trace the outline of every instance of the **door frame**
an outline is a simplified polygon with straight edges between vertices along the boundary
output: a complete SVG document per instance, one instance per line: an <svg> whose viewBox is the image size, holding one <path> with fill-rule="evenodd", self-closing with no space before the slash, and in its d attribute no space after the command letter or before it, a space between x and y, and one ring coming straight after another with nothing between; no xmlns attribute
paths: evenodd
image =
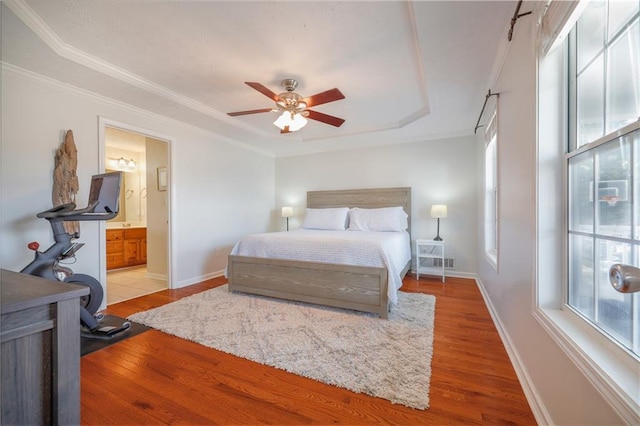
<svg viewBox="0 0 640 426"><path fill-rule="evenodd" d="M106 168L106 148L105 131L106 127L114 128L150 137L167 143L168 153L167 178L167 212L168 216L167 237L167 254L168 266L167 277L169 290L175 288L175 275L177 271L174 262L174 244L172 220L174 216L174 208L172 200L173 190L173 157L172 152L176 141L173 137L126 123L119 122L114 120L99 116L98 131L99 135L99 168L103 173ZM106 294L107 288L106 249L106 221L99 221L99 233L100 255L99 259L100 281ZM100 309L106 308L106 296L104 297L103 305Z"/></svg>

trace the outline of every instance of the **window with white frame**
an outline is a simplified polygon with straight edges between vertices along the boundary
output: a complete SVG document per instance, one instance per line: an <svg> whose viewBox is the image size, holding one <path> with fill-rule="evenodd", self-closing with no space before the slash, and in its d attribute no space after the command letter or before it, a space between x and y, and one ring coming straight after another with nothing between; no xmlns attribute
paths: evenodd
<svg viewBox="0 0 640 426"><path fill-rule="evenodd" d="M495 267L497 267L498 241L498 197L497 158L497 110L493 107L490 117L484 136L485 140L485 180L484 203L484 242L486 255Z"/></svg>
<svg viewBox="0 0 640 426"><path fill-rule="evenodd" d="M608 274L610 266L615 263L624 263L640 267L640 1L595 1L589 3L571 33L569 41L569 145L567 157L567 211L568 285L565 303L583 318L635 356L640 356L640 293L628 294L618 293L609 282Z"/></svg>

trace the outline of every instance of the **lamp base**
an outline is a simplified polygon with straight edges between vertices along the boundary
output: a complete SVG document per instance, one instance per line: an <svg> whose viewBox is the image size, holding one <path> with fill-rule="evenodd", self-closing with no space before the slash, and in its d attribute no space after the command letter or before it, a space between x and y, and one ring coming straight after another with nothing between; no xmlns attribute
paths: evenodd
<svg viewBox="0 0 640 426"><path fill-rule="evenodd" d="M435 238L432 240L437 241L442 241L442 239L439 234L440 220L440 218L437 218L437 234Z"/></svg>

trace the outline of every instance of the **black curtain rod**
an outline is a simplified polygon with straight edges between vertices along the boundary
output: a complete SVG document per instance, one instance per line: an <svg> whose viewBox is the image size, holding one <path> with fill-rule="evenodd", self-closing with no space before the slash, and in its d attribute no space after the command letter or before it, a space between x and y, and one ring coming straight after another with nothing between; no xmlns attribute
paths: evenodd
<svg viewBox="0 0 640 426"><path fill-rule="evenodd" d="M519 14L520 9L523 2L524 1L520 0L517 5L516 9L513 16L511 20L511 24L510 29L508 35L508 41L511 41L513 35L514 27L518 18L531 14L533 12L528 12L521 14Z"/></svg>
<svg viewBox="0 0 640 426"><path fill-rule="evenodd" d="M519 13L521 7L524 0L519 0L517 4L516 9L512 18L511 19L511 24L510 29L508 33L508 41L510 42L512 39L514 29L517 19L524 16L529 15L532 13L531 11L520 14ZM488 101L491 96L499 96L499 93L491 93L491 90L489 89L484 102L481 112L474 130L474 134L476 134L479 127L481 127L480 122L484 112L486 105Z"/></svg>
<svg viewBox="0 0 640 426"><path fill-rule="evenodd" d="M487 95L485 96L485 100L476 125L474 130L474 134L476 134L478 128L481 127L480 122L484 112L487 103L490 97L495 96L499 96L499 93L491 93L491 91L489 88Z"/></svg>

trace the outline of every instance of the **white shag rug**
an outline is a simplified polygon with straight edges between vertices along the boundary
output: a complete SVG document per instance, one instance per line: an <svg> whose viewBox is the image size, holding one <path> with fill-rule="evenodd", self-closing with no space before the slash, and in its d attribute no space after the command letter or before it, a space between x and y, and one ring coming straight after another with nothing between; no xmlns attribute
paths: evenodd
<svg viewBox="0 0 640 426"><path fill-rule="evenodd" d="M224 285L151 310L132 314L128 319L176 336L234 355L356 392L382 398L417 409L426 409L429 405L429 387L433 346L435 297L430 295L399 292L399 303L391 309L388 320L380 319L377 315L238 293L229 293L228 286Z"/></svg>

